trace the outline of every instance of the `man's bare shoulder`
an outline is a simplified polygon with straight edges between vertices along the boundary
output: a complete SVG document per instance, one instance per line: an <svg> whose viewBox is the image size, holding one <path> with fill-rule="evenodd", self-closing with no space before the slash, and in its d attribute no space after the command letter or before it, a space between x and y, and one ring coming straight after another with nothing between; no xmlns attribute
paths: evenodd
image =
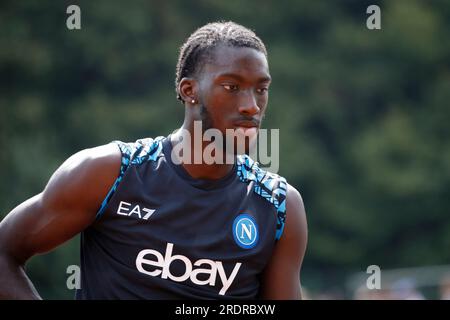
<svg viewBox="0 0 450 320"><path fill-rule="evenodd" d="M104 145L85 149L78 152L69 157L61 166L58 170L60 174L61 173L69 173L74 170L78 171L98 169L103 170L107 170L112 168L110 167L120 167L121 153L119 148L115 144L111 143Z"/></svg>
<svg viewBox="0 0 450 320"><path fill-rule="evenodd" d="M45 188L43 194L43 202L51 203L55 201L60 203L63 198L65 205L83 206L86 209L91 209L97 208L99 204L107 193L120 173L121 159L121 152L116 144L109 144L82 150L69 157L54 173Z"/></svg>
<svg viewBox="0 0 450 320"><path fill-rule="evenodd" d="M18 262L23 263L34 254L46 252L66 241L85 229L95 220L96 214L101 204L120 172L121 158L121 152L115 144L110 144L80 151L70 157L57 169L48 182L44 190L40 193L20 204L10 212L0 224L0 250L5 256L12 257Z"/></svg>
<svg viewBox="0 0 450 320"><path fill-rule="evenodd" d="M287 186L287 190L286 201L290 204L289 206L291 207L296 208L298 209L293 211L295 211L299 214L305 214L303 199L300 193L295 187L288 183Z"/></svg>

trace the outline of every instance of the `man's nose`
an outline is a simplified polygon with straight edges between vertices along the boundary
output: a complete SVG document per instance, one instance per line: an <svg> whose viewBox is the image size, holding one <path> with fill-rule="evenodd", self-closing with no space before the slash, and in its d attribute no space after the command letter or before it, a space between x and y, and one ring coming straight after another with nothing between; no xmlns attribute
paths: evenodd
<svg viewBox="0 0 450 320"><path fill-rule="evenodd" d="M239 108L239 113L243 114L244 115L248 115L252 116L259 113L260 112L260 108L257 104L256 98L254 92L253 93L251 89L247 91L243 92L243 96L240 101Z"/></svg>

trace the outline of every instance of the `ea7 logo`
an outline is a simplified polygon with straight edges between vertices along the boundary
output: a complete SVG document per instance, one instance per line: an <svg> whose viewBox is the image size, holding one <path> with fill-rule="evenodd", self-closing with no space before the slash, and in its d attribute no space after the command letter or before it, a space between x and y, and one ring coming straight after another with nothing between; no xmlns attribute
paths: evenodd
<svg viewBox="0 0 450 320"><path fill-rule="evenodd" d="M150 209L143 207L141 207L137 204L134 206L130 203L123 201L122 200L119 204L116 214L120 215L128 216L135 215L140 219L147 220L151 217L150 216L156 211L154 209Z"/></svg>

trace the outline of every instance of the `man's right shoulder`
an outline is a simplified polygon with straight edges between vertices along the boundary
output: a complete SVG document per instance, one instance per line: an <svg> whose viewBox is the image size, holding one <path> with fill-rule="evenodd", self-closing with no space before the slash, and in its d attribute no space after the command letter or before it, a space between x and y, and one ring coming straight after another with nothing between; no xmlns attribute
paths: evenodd
<svg viewBox="0 0 450 320"><path fill-rule="evenodd" d="M122 153L120 149L116 143L110 143L108 144L82 150L69 157L60 167L56 172L60 171L59 175L87 174L95 176L101 176L116 175L119 171L121 163Z"/></svg>
<svg viewBox="0 0 450 320"><path fill-rule="evenodd" d="M82 150L69 157L53 174L44 190L42 195L44 203L52 205L55 207L68 206L89 212L100 212L112 190L115 188L127 169L132 165L139 165L149 161L155 161L162 153L162 147L163 135L156 138L146 138L140 139L135 142L130 142L114 141L108 144Z"/></svg>
<svg viewBox="0 0 450 320"><path fill-rule="evenodd" d="M54 173L46 186L42 195L44 202L48 205L54 205L55 207L68 206L90 211L95 213L104 198L120 173L122 154L120 148L114 143L104 145L82 150L74 154L65 161Z"/></svg>

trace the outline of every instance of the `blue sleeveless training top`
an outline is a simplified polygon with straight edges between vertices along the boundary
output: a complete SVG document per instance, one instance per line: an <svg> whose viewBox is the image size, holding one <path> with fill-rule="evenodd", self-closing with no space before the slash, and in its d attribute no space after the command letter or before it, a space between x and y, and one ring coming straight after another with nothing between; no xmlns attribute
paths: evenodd
<svg viewBox="0 0 450 320"><path fill-rule="evenodd" d="M143 139L130 143L115 141L122 153L122 163L120 173L98 212L96 221L81 234L81 287L76 294L76 299L252 299L258 297L261 275L283 230L285 219L285 208L287 184L284 178L260 169L257 163L246 155L236 156L236 163L230 173L218 180L193 179L180 165L175 165L171 160L172 144L169 137Z"/></svg>

